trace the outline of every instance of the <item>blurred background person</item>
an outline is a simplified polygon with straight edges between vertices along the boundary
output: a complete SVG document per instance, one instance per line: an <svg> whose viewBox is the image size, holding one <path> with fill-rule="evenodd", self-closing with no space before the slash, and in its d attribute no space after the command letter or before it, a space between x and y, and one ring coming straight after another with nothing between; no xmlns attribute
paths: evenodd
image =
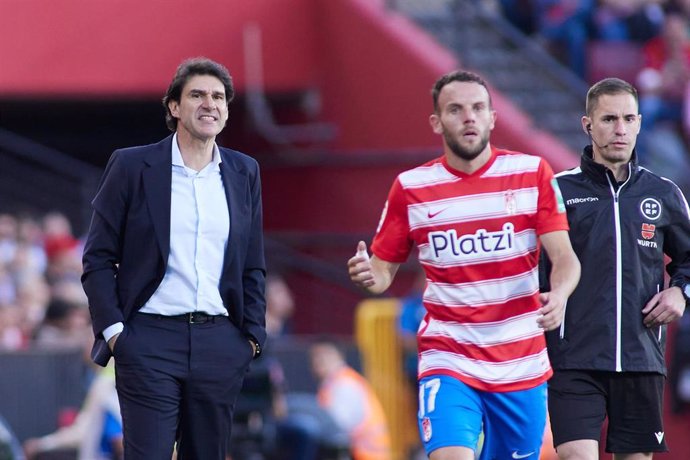
<svg viewBox="0 0 690 460"><path fill-rule="evenodd" d="M23 335L21 327L21 312L15 305L9 304L0 304L0 351L14 351L22 349L26 347L26 337Z"/></svg>
<svg viewBox="0 0 690 460"><path fill-rule="evenodd" d="M334 343L322 341L313 344L310 349L310 356L313 372L319 382L319 387L317 396L320 404L335 420L337 425L349 434L353 460L391 460L391 443L386 420L381 404L366 379L345 363L344 355Z"/></svg>
<svg viewBox="0 0 690 460"><path fill-rule="evenodd" d="M662 9L658 1L652 0L600 0L592 12L593 37L600 40L615 41L627 40L637 42L643 42L650 39L658 33L664 16Z"/></svg>
<svg viewBox="0 0 690 460"><path fill-rule="evenodd" d="M114 369L112 363L109 367L97 369L98 373L90 386L83 405L73 423L50 434L37 438L30 438L24 442L24 451L28 460L34 460L40 458L51 458L41 455L51 452L77 451L76 460L123 460L122 429L122 423L115 383Z"/></svg>
<svg viewBox="0 0 690 460"><path fill-rule="evenodd" d="M561 56L564 62L579 76L583 78L586 74L586 45L590 37L590 29L591 15L595 5L594 0L536 0L536 6L534 10L537 14L536 24L539 35L554 55Z"/></svg>
<svg viewBox="0 0 690 460"><path fill-rule="evenodd" d="M3 213L4 214L0 214L0 263L5 264L9 264L14 258L17 245L17 232L18 230L16 218L12 215Z"/></svg>
<svg viewBox="0 0 690 460"><path fill-rule="evenodd" d="M660 34L652 38L645 44L643 49L644 65L638 77L638 83L640 87L640 110L643 115L646 129L653 129L657 122L664 121L680 124L683 116L683 104L690 75L690 38L688 32L688 19L678 11L672 11L666 15Z"/></svg>
<svg viewBox="0 0 690 460"><path fill-rule="evenodd" d="M289 335L289 321L295 310L294 296L284 277L276 270L269 268L266 280L266 323L267 337L266 344L261 354L253 363L245 379L236 404L233 433L230 450L234 458L240 459L258 455L281 460L317 460L320 440L323 428L319 422L318 418L313 416L314 408L318 409L315 397L300 395L301 408L309 405L308 414L291 412L288 402L288 385L282 364L274 354L274 349L279 341Z"/></svg>
<svg viewBox="0 0 690 460"><path fill-rule="evenodd" d="M287 335L291 332L290 322L295 310L295 302L294 297L283 276L275 272L269 272L266 278L266 328L268 336L272 339Z"/></svg>
<svg viewBox="0 0 690 460"><path fill-rule="evenodd" d="M690 180L685 172L690 168L690 156L687 149L690 132L688 125L688 104L690 76L690 36L688 32L690 25L688 18L677 10L673 9L666 14L661 33L650 40L643 47L644 64L637 77L637 84L639 88L639 101L643 127L639 137L639 149L640 163L661 175L675 181L684 191L690 187Z"/></svg>
<svg viewBox="0 0 690 460"><path fill-rule="evenodd" d="M60 348L82 348L90 343L91 335L89 314L87 308L74 302L58 298L54 298L49 304L43 321L36 331L34 339L34 346L53 349Z"/></svg>

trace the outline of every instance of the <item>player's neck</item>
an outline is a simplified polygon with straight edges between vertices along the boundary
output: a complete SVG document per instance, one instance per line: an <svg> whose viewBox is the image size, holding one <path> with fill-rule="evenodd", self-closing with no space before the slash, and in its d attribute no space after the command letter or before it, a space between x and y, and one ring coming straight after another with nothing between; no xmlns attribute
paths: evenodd
<svg viewBox="0 0 690 460"><path fill-rule="evenodd" d="M450 167L466 174L472 174L483 167L491 159L491 149L490 144L487 144L484 150L476 157L470 160L464 159L460 157L446 147L445 150L445 155L447 163Z"/></svg>

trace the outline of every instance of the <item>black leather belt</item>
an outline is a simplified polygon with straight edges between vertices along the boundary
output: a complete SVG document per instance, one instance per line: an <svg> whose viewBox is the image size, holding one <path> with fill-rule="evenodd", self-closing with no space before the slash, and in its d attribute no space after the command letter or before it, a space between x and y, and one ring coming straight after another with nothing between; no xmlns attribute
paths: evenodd
<svg viewBox="0 0 690 460"><path fill-rule="evenodd" d="M192 324L201 324L209 322L215 322L219 318L228 318L224 315L210 315L204 312L197 311L178 315L165 315L155 314L149 315L159 319L167 319L186 322Z"/></svg>

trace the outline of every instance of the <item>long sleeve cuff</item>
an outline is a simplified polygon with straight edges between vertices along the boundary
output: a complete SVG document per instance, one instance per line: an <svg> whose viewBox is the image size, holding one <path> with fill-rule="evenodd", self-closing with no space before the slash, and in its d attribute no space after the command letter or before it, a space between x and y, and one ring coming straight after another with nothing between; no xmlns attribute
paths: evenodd
<svg viewBox="0 0 690 460"><path fill-rule="evenodd" d="M114 336L119 333L121 333L124 329L124 325L122 322L118 322L104 329L102 333L107 343Z"/></svg>

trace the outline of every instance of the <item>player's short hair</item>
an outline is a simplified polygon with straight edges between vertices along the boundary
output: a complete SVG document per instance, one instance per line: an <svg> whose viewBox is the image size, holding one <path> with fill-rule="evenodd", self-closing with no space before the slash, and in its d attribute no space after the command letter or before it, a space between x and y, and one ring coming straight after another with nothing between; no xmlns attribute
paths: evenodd
<svg viewBox="0 0 690 460"><path fill-rule="evenodd" d="M193 77L199 75L209 75L218 78L224 86L226 102L228 105L234 97L234 92L232 79L226 67L210 59L203 57L197 57L185 60L179 65L167 91L162 100L166 113L166 125L171 131L175 132L177 128L177 118L173 117L168 106L169 101L174 101L179 102L183 88L188 81Z"/></svg>
<svg viewBox="0 0 690 460"><path fill-rule="evenodd" d="M433 100L434 112L438 113L438 101L439 95L444 86L456 81L459 82L469 82L476 83L484 87L489 95L489 103L491 107L491 96L487 85L484 79L478 75L472 72L461 70L456 70L440 77L435 83L431 91Z"/></svg>
<svg viewBox="0 0 690 460"><path fill-rule="evenodd" d="M588 90L586 100L586 115L590 117L596 108L600 97L604 95L631 94L634 98L639 109L639 97L636 88L631 84L619 78L612 77L610 78L606 78L597 82Z"/></svg>

